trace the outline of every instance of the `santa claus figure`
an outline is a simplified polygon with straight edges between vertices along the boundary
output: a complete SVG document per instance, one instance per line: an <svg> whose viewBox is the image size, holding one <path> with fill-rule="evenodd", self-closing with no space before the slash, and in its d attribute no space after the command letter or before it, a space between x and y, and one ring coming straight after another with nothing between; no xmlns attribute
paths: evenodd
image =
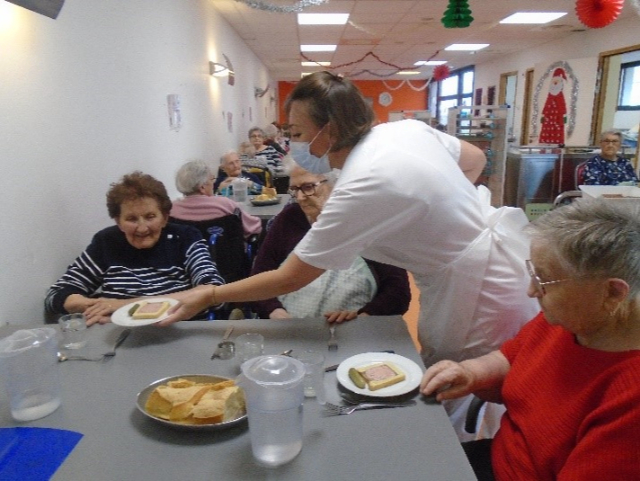
<svg viewBox="0 0 640 481"><path fill-rule="evenodd" d="M549 88L549 92L542 111L541 124L541 130L539 138L539 143L552 144L564 144L564 138L567 110L563 93L564 81L567 79L565 71L561 68L557 68L553 73Z"/></svg>

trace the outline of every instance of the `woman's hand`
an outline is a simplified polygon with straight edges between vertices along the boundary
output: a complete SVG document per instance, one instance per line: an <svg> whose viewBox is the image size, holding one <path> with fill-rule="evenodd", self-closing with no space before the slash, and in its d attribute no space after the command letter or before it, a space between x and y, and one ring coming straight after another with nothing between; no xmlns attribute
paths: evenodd
<svg viewBox="0 0 640 481"><path fill-rule="evenodd" d="M344 321L348 321L354 319L358 317L357 311L349 311L346 310L342 311L335 311L324 313L324 315L329 323L340 323Z"/></svg>
<svg viewBox="0 0 640 481"><path fill-rule="evenodd" d="M104 324L111 322L111 314L121 307L135 301L132 299L121 299L99 298L89 299L88 306L82 313L85 315L87 327L97 323Z"/></svg>
<svg viewBox="0 0 640 481"><path fill-rule="evenodd" d="M436 393L436 400L441 401L447 399L453 399L464 396L472 392L475 377L473 373L460 363L446 360L437 363L428 368L424 374L420 384L420 392L426 396L430 396Z"/></svg>
<svg viewBox="0 0 640 481"><path fill-rule="evenodd" d="M269 318L272 319L291 319L291 315L283 308L276 308L269 314Z"/></svg>
<svg viewBox="0 0 640 481"><path fill-rule="evenodd" d="M213 305L214 305L214 293L217 286L211 285L201 285L191 289L172 294L171 296L180 302L168 310L169 316L155 325L163 327L179 321L189 319Z"/></svg>

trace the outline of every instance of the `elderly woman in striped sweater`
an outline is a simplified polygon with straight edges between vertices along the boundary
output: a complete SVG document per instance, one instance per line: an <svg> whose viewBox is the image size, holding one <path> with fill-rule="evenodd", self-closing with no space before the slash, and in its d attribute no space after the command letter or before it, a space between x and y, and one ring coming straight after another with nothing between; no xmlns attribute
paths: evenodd
<svg viewBox="0 0 640 481"><path fill-rule="evenodd" d="M45 309L51 314L76 313L85 313L87 325L110 322L111 315L115 310L140 298L151 296L171 297L180 300L189 291L199 285L220 285L224 282L210 256L209 251L198 230L190 226L169 224L168 219L172 204L163 184L151 176L140 172L135 172L123 177L119 183L113 183L107 194L107 206L110 217L115 220L116 225L101 230L94 236L90 245L68 268L66 272L48 291L45 301Z"/></svg>

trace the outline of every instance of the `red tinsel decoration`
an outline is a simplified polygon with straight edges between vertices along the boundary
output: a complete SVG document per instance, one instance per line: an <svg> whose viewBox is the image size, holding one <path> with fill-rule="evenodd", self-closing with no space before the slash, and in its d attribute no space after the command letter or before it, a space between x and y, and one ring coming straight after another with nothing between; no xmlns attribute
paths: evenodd
<svg viewBox="0 0 640 481"><path fill-rule="evenodd" d="M450 73L450 68L445 64L434 66L432 78L436 81L440 81L445 79L449 77Z"/></svg>
<svg viewBox="0 0 640 481"><path fill-rule="evenodd" d="M580 21L586 26L590 28L601 28L608 25L617 19L623 7L624 0L577 0L576 7L576 13Z"/></svg>

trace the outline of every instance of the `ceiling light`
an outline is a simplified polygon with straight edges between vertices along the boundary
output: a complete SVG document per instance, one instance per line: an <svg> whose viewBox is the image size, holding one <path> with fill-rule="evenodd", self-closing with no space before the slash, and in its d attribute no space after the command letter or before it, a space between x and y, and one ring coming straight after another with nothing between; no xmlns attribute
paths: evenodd
<svg viewBox="0 0 640 481"><path fill-rule="evenodd" d="M517 12L503 19L498 23L505 24L543 24L548 23L564 16L568 13L566 12Z"/></svg>
<svg viewBox="0 0 640 481"><path fill-rule="evenodd" d="M322 67L326 67L331 65L331 62L325 61L316 62L310 61L302 61L301 64L304 67L317 67L321 66Z"/></svg>
<svg viewBox="0 0 640 481"><path fill-rule="evenodd" d="M447 61L435 60L423 61L425 60L421 60L414 63L415 66L433 66L442 65L447 63Z"/></svg>
<svg viewBox="0 0 640 481"><path fill-rule="evenodd" d="M396 73L398 74L396 75L416 75L422 73L418 71L400 71Z"/></svg>
<svg viewBox="0 0 640 481"><path fill-rule="evenodd" d="M483 49L489 46L489 44L453 44L445 48L445 50L450 51L474 51Z"/></svg>
<svg viewBox="0 0 640 481"><path fill-rule="evenodd" d="M337 46L338 45L301 45L300 48L302 52L332 52L336 50Z"/></svg>
<svg viewBox="0 0 640 481"><path fill-rule="evenodd" d="M334 13L320 13L312 14L298 13L298 25L343 25L347 23L350 14Z"/></svg>

